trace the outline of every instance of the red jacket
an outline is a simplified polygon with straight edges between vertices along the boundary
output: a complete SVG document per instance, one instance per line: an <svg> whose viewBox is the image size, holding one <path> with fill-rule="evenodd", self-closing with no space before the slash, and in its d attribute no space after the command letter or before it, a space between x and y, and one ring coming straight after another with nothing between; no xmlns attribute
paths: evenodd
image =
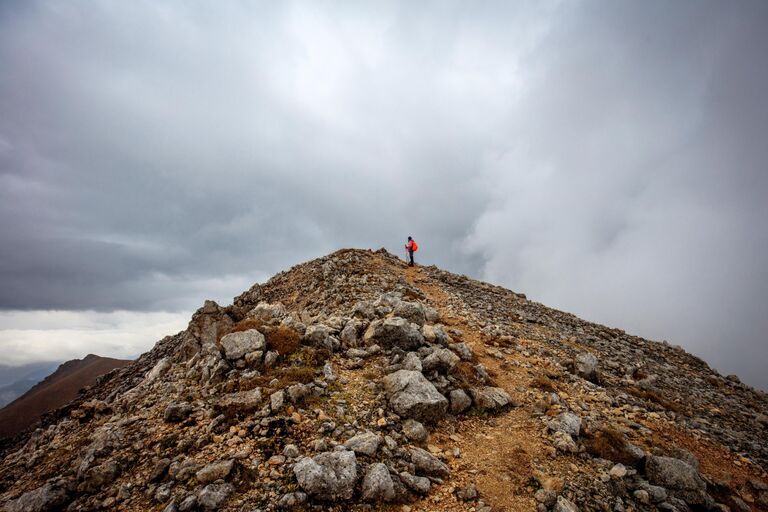
<svg viewBox="0 0 768 512"><path fill-rule="evenodd" d="M410 240L406 245L405 247L408 251L415 252L418 250L418 246L415 240Z"/></svg>

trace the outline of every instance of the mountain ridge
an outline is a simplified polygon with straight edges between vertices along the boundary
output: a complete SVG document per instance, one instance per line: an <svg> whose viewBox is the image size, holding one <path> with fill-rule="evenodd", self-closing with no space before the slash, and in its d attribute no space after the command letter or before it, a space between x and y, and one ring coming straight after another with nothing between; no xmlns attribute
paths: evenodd
<svg viewBox="0 0 768 512"><path fill-rule="evenodd" d="M766 394L722 375L682 349L639 338L527 300L524 295L431 267L407 268L401 260L383 250L344 249L284 271L238 295L228 307L209 301L194 314L186 331L164 338L129 366L110 373L68 405L45 416L40 429L5 443L0 483L6 511L40 502L39 511L67 505L73 510L104 507L125 510L220 510L337 507L369 502L378 507L457 510L768 510L768 449L761 441L768 425Z"/></svg>
<svg viewBox="0 0 768 512"><path fill-rule="evenodd" d="M75 359L62 363L50 374L32 386L23 394L0 409L0 437L8 437L19 433L32 424L45 413L58 408L68 403L77 396L79 390L84 387L93 385L98 377L107 372L125 365L130 361L102 357L92 354L88 354L82 359Z"/></svg>

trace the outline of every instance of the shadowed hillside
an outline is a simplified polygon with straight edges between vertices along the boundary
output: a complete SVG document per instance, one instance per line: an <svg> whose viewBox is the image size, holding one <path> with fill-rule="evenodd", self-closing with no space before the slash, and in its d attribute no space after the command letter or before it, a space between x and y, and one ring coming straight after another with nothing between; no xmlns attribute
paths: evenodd
<svg viewBox="0 0 768 512"><path fill-rule="evenodd" d="M81 388L93 385L98 377L114 369L124 367L129 361L102 357L90 354L84 358L72 360L61 364L56 371L35 385L21 396L0 410L0 437L5 437L17 434L37 421L44 413L65 405L75 398Z"/></svg>

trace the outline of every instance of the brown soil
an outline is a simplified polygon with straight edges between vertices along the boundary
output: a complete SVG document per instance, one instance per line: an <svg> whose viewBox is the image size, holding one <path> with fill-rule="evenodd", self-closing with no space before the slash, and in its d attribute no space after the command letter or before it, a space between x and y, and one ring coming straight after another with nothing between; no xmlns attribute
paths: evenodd
<svg viewBox="0 0 768 512"><path fill-rule="evenodd" d="M0 437L12 436L19 433L36 422L44 413L65 405L76 397L80 389L93 385L98 377L116 368L120 368L126 365L131 361L108 358L93 355L89 355L81 360L74 360L63 364L52 374L36 385L26 393L0 410Z"/></svg>

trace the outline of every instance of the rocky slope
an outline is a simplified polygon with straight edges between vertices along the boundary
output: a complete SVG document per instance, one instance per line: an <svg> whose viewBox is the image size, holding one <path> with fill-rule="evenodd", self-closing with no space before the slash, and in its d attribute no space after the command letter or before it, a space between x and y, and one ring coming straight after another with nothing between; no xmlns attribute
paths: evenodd
<svg viewBox="0 0 768 512"><path fill-rule="evenodd" d="M645 340L537 304L514 292L430 267L409 268L385 251L343 250L296 267L246 291L225 308L209 301L194 314L187 330L159 341L154 349L126 367L107 374L72 403L44 417L42 427L5 444L0 472L0 502L6 511L75 510L342 510L607 511L768 510L767 395L724 376L679 348Z"/></svg>
<svg viewBox="0 0 768 512"><path fill-rule="evenodd" d="M34 385L30 389L0 410L0 438L17 434L36 422L45 413L67 404L74 399L82 388L93 385L98 377L110 371L126 365L131 361L102 357L90 353L84 359L75 359L61 364L53 373Z"/></svg>

